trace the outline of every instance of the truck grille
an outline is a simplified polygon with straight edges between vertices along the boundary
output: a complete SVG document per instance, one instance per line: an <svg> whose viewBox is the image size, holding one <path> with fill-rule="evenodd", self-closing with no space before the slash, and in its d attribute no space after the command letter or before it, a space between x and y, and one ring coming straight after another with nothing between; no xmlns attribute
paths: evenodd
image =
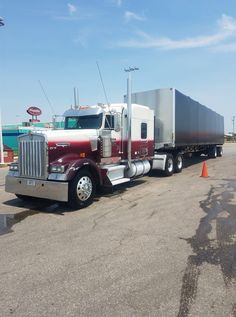
<svg viewBox="0 0 236 317"><path fill-rule="evenodd" d="M47 177L47 168L48 162L46 148L46 144L44 136L39 134L30 134L26 135L19 136L19 170L20 176L25 177L44 179L48 178Z"/></svg>

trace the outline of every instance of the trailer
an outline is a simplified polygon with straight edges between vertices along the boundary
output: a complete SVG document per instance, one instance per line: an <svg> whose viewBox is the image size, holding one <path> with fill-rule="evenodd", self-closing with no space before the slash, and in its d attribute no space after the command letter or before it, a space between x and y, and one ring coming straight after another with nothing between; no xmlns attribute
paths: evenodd
<svg viewBox="0 0 236 317"><path fill-rule="evenodd" d="M181 172L183 167L183 155L194 156L207 155L212 158L216 158L218 156L222 156L223 152L222 146L224 142L224 118L219 114L173 88L165 88L133 93L131 102L143 104L154 110L154 128L155 152L152 167L158 169L163 170L168 177L175 172Z"/></svg>
<svg viewBox="0 0 236 317"><path fill-rule="evenodd" d="M155 150L170 149L184 149L191 147L197 149L197 147L205 145L209 146L216 145L222 145L224 142L224 118L220 115L210 109L173 88L168 88L164 89L159 89L135 93L132 94L132 103L143 104L154 110L155 120Z"/></svg>
<svg viewBox="0 0 236 317"><path fill-rule="evenodd" d="M154 169L162 171L166 176L181 172L183 167L183 159L185 155L199 155L203 154L215 158L222 155L222 146L224 139L224 128L223 117L211 110L172 88L133 93L127 92L127 102L118 104L100 104L89 106L81 106L77 109L70 109L64 113L65 121L64 130L56 130L36 132L31 132L18 137L19 160L11 165L6 180L5 190L24 200L30 197L44 198L67 202L74 208L80 208L89 205L92 201L97 189L102 188L112 188L116 185L129 182L137 177L145 175Z"/></svg>

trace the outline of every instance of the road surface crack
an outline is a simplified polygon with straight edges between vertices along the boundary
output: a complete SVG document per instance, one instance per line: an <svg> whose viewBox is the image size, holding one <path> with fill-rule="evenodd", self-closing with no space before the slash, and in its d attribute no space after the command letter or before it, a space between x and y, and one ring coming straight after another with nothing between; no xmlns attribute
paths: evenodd
<svg viewBox="0 0 236 317"><path fill-rule="evenodd" d="M220 266L223 277L226 287L232 287L236 280L236 240L233 238L236 237L236 206L233 202L236 189L236 180L227 180L227 183L221 185L217 188L211 188L206 199L200 202L200 206L206 215L201 220L194 236L186 240L191 246L194 254L189 256L187 261L187 265L183 276L180 303L178 317L185 317L189 315L191 307L197 296L198 281L200 274L200 268L203 263ZM216 221L216 239L210 239L208 235L212 232L212 221ZM232 304L232 311L235 311L235 304ZM224 213L224 217L221 216L222 212Z"/></svg>

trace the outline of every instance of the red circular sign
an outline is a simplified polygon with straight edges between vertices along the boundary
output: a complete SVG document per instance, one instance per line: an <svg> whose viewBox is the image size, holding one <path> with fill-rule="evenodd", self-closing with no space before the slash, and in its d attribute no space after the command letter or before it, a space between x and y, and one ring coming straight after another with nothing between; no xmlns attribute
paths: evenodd
<svg viewBox="0 0 236 317"><path fill-rule="evenodd" d="M41 108L40 110L39 108L34 106L30 106L27 110L27 113L33 116L38 116L42 114Z"/></svg>

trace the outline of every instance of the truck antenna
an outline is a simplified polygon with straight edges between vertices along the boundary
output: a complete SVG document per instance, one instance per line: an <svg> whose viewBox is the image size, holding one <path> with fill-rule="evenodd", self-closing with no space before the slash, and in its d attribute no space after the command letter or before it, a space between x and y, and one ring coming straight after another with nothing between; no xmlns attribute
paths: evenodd
<svg viewBox="0 0 236 317"><path fill-rule="evenodd" d="M100 78L100 79L102 86L105 98L109 108L110 104L108 100L107 93L106 95L106 90L104 84L102 76L99 65L98 61L96 61L97 66Z"/></svg>
<svg viewBox="0 0 236 317"><path fill-rule="evenodd" d="M46 92L40 80L38 80L39 84L44 95L50 107L53 114L54 115L55 115L55 111L54 110L51 102L48 97Z"/></svg>

